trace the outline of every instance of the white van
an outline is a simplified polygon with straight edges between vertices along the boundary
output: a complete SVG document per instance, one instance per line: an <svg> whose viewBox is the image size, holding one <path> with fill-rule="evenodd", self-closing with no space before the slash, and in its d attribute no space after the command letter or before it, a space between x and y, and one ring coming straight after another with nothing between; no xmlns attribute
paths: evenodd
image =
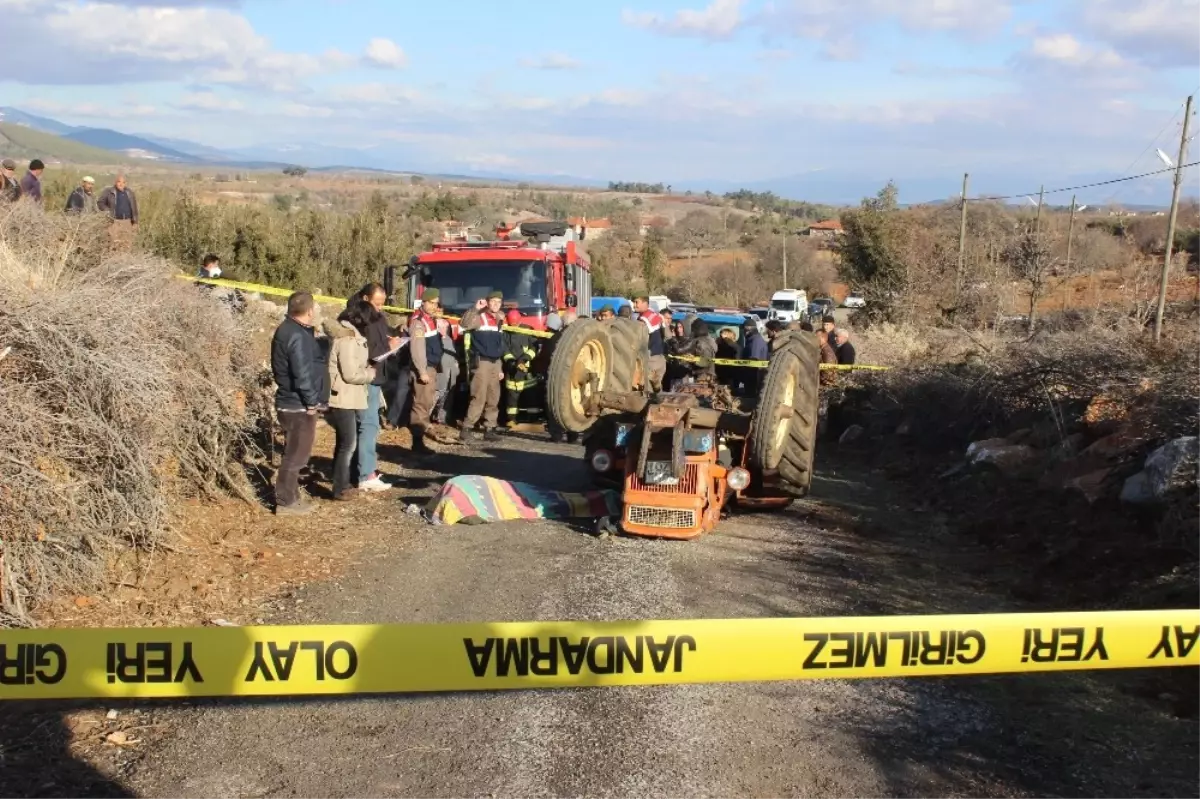
<svg viewBox="0 0 1200 799"><path fill-rule="evenodd" d="M804 290L786 289L774 293L771 299L768 314L769 319L776 320L787 323L802 320L807 312L808 306L807 294Z"/></svg>
<svg viewBox="0 0 1200 799"><path fill-rule="evenodd" d="M664 312L671 304L670 298L664 295L656 295L654 296L649 296L648 299L651 309L658 313Z"/></svg>

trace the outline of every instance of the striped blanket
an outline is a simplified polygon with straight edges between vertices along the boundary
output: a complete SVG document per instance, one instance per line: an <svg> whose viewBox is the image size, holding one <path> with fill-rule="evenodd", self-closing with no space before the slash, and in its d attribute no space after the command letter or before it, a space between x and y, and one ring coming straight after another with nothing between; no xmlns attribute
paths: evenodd
<svg viewBox="0 0 1200 799"><path fill-rule="evenodd" d="M425 510L432 523L452 525L464 520L475 523L521 519L546 519L618 516L621 512L619 491L597 490L578 493L547 490L530 484L474 475L463 475L449 479L427 504Z"/></svg>

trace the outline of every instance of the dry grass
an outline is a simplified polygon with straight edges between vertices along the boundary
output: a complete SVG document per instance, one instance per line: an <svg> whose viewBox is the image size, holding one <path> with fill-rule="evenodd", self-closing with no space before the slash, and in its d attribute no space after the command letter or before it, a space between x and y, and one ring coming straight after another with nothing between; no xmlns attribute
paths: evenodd
<svg viewBox="0 0 1200 799"><path fill-rule="evenodd" d="M856 352L856 361L860 363L895 367L906 365L924 356L930 351L931 343L930 338L931 330L910 325L896 325L889 322L885 322L870 327L860 332L851 333Z"/></svg>
<svg viewBox="0 0 1200 799"><path fill-rule="evenodd" d="M890 416L907 418L913 437L930 449L961 447L978 438L1051 420L1063 439L1084 424L1087 407L1097 397L1123 414L1149 441L1194 433L1200 421L1195 397L1200 396L1200 378L1196 360L1200 345L1194 328L1154 346L1145 332L1119 317L1107 324L1065 325L1055 332L1043 331L1031 340L962 331L957 335L928 335L922 340L918 329L875 327L857 336L859 361L907 366L887 372L859 374L855 380L877 407L887 407ZM897 420L893 417L882 423L886 427Z"/></svg>
<svg viewBox="0 0 1200 799"><path fill-rule="evenodd" d="M78 591L98 584L109 556L124 547L151 547L165 543L170 503L180 497L230 494L253 497L241 471L233 463L248 444L247 430L254 424L244 408L254 371L241 354L248 351L246 330L227 308L176 278L167 262L142 255L110 252L102 221L66 217L20 206L0 212L0 352L8 352L0 364L4 390L0 397L0 619L13 623L27 623L32 603L61 591Z"/></svg>

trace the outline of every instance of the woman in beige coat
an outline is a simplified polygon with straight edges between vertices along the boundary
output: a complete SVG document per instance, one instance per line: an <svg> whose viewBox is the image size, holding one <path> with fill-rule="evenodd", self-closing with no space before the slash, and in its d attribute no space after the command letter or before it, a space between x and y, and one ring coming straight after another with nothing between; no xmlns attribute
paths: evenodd
<svg viewBox="0 0 1200 799"><path fill-rule="evenodd" d="M326 419L335 430L335 442L333 478L333 499L342 501L352 499L358 490L350 485L351 465L357 444L358 432L358 415L368 408L368 386L375 378L375 369L368 365L368 341L358 330L364 325L365 303L360 302L343 312L336 321L324 323L324 331L331 341L328 364L330 383L329 409Z"/></svg>

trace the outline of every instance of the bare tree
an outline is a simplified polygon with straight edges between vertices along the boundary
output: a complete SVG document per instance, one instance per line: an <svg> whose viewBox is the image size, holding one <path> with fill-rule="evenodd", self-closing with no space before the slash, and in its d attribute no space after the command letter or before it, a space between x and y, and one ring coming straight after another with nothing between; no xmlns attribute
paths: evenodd
<svg viewBox="0 0 1200 799"><path fill-rule="evenodd" d="M1005 256L1015 277L1027 284L1029 292L1028 328L1032 332L1036 323L1037 304L1045 292L1047 286L1061 262L1055 254L1053 243L1047 234L1030 231L1014 236L1008 245Z"/></svg>
<svg viewBox="0 0 1200 799"><path fill-rule="evenodd" d="M718 249L726 243L727 234L720 220L715 216L704 211L696 210L688 213L675 227L675 239L681 250L687 254L689 258L699 257L706 252Z"/></svg>

